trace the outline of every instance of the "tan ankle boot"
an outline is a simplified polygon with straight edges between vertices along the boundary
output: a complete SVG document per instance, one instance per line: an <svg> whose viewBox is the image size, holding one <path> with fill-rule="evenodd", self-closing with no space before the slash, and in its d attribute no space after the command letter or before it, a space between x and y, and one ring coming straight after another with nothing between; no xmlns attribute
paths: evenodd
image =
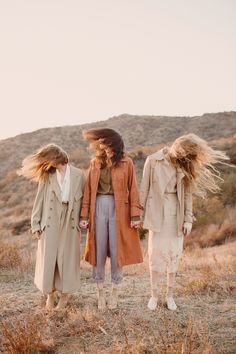
<svg viewBox="0 0 236 354"><path fill-rule="evenodd" d="M46 305L46 309L51 310L54 308L54 299L55 301L54 297L54 293L52 292L53 293L49 293L47 296Z"/></svg>
<svg viewBox="0 0 236 354"><path fill-rule="evenodd" d="M116 309L118 305L118 285L114 284L112 284L111 295L110 293L109 304L109 309Z"/></svg>
<svg viewBox="0 0 236 354"><path fill-rule="evenodd" d="M66 307L68 300L68 294L62 293L61 295L57 306L56 309L62 309Z"/></svg>
<svg viewBox="0 0 236 354"><path fill-rule="evenodd" d="M98 309L100 310L104 310L106 308L106 304L105 293L104 288L102 283L98 283L100 284L97 284L97 291L98 305Z"/></svg>

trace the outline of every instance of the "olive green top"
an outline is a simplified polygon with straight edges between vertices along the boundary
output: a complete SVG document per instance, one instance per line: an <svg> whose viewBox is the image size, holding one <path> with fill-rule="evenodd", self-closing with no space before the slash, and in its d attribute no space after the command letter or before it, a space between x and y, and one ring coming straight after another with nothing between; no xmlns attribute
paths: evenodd
<svg viewBox="0 0 236 354"><path fill-rule="evenodd" d="M105 167L101 169L100 174L100 178L99 180L97 194L108 195L113 195L114 193L112 184L111 169L109 166L105 166Z"/></svg>
<svg viewBox="0 0 236 354"><path fill-rule="evenodd" d="M102 195L114 195L114 192L112 184L111 168L110 166L106 166L100 170L100 177L98 185L97 194ZM140 219L140 217L138 216L135 216L131 217L132 222L133 221L139 221ZM84 220L88 218L86 218L81 218L81 220Z"/></svg>

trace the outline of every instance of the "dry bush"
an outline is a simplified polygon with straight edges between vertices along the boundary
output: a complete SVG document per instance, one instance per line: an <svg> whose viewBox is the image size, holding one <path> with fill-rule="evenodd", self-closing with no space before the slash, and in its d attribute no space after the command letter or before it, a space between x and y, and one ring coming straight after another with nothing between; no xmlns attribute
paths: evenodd
<svg viewBox="0 0 236 354"><path fill-rule="evenodd" d="M22 259L19 250L15 244L10 244L6 242L4 242L0 240L0 268L16 268L22 265Z"/></svg>
<svg viewBox="0 0 236 354"><path fill-rule="evenodd" d="M208 330L199 323L193 321L192 317L189 317L186 322L179 322L175 315L166 315L161 309L156 316L159 323L158 327L153 328L147 321L136 318L132 318L129 320L124 320L121 316L118 323L120 330L120 342L115 344L108 353L137 354L143 353L170 354L212 353L212 349L208 337Z"/></svg>
<svg viewBox="0 0 236 354"><path fill-rule="evenodd" d="M10 320L5 320L1 325L2 337L2 341L5 353L14 354L34 354L44 352L51 353L50 348L45 344L43 340L45 329L45 321L42 316L33 314L29 314L20 319L14 317Z"/></svg>
<svg viewBox="0 0 236 354"><path fill-rule="evenodd" d="M225 174L224 179L224 183L222 186L221 199L224 205L229 205L233 206L236 205L236 182L235 184L236 178L236 169L234 168L227 174Z"/></svg>
<svg viewBox="0 0 236 354"><path fill-rule="evenodd" d="M69 155L70 161L74 163L75 165L80 167L81 168L88 168L89 166L90 156L88 152L85 148L77 148L71 151L70 151Z"/></svg>
<svg viewBox="0 0 236 354"><path fill-rule="evenodd" d="M215 247L216 251L209 254L207 249L196 248L186 252L183 262L180 265L179 271L185 274L191 274L191 276L185 278L181 288L176 290L178 293L186 295L195 295L210 294L214 293L222 295L223 294L229 294L236 290L236 284L233 280L236 272L235 251L236 253L235 243L224 245L221 253L217 254L217 247Z"/></svg>
<svg viewBox="0 0 236 354"><path fill-rule="evenodd" d="M195 247L197 245L202 248L207 247L211 247L224 244L226 242L235 240L236 236L236 224L229 219L225 219L221 225L214 224L210 224L193 231L191 237L185 239L185 247Z"/></svg>
<svg viewBox="0 0 236 354"><path fill-rule="evenodd" d="M12 234L15 235L19 235L25 232L29 231L30 227L31 227L30 218L25 218L23 219L10 224L9 227L12 231Z"/></svg>

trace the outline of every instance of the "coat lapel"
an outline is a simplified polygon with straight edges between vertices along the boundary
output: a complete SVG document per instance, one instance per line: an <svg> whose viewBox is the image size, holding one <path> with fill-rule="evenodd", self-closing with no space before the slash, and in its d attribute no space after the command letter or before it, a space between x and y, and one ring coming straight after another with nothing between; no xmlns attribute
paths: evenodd
<svg viewBox="0 0 236 354"><path fill-rule="evenodd" d="M56 177L56 173L53 173L50 177L50 181L52 185L52 189L54 192L60 203L62 202L61 195L61 193L59 185Z"/></svg>
<svg viewBox="0 0 236 354"><path fill-rule="evenodd" d="M73 204L75 195L76 195L77 189L79 185L79 180L80 182L79 176L76 172L76 170L70 164L70 186L69 203L69 211L73 208Z"/></svg>
<svg viewBox="0 0 236 354"><path fill-rule="evenodd" d="M158 182L160 190L161 195L163 195L165 193L166 187L171 179L174 175L176 172L175 170L167 160L165 157L164 150L164 148L162 149L153 155L153 158L157 161L161 161L161 166L159 165L155 170L154 168L154 173L157 173Z"/></svg>
<svg viewBox="0 0 236 354"><path fill-rule="evenodd" d="M182 183L181 183L184 176L185 176L181 168L177 168L177 193L178 199L181 205L182 193L181 193L182 191Z"/></svg>

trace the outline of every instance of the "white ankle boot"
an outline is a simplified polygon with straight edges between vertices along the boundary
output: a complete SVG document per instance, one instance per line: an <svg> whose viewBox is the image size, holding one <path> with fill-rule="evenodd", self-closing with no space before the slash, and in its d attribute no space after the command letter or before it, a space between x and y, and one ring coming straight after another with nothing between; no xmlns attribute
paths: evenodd
<svg viewBox="0 0 236 354"><path fill-rule="evenodd" d="M106 303L105 292L103 287L104 286L99 284L97 287L97 291L98 305L98 309L100 310L104 310L106 307Z"/></svg>
<svg viewBox="0 0 236 354"><path fill-rule="evenodd" d="M149 301L147 306L148 306L149 309L153 311L154 310L156 309L158 303L158 299L159 298L155 297L152 296Z"/></svg>
<svg viewBox="0 0 236 354"><path fill-rule="evenodd" d="M167 296L166 299L166 304L168 309L172 311L175 311L177 309L177 305L176 305L174 300L172 296Z"/></svg>

